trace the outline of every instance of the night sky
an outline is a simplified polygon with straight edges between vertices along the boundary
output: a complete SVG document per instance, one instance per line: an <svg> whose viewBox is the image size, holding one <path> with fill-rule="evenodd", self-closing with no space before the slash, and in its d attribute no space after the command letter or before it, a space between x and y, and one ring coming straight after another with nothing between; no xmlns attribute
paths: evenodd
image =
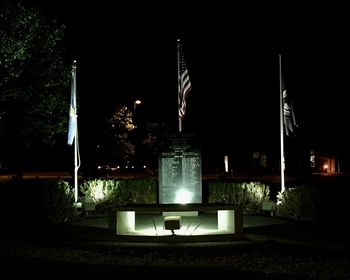
<svg viewBox="0 0 350 280"><path fill-rule="evenodd" d="M298 124L298 143L305 143L304 148L314 147L339 154L349 155L348 121L349 117L348 106L346 102L349 54L348 33L345 22L347 13L343 2L320 3L316 1L269 1L270 4L248 1L243 4L218 2L213 3L166 1L162 4L136 3L123 4L111 1L86 2L80 1L33 1L51 16L66 25L67 36L68 58L78 60L77 74L78 80L80 141L87 151L97 145L100 126L120 103L132 107L135 99L142 99L142 104L137 108L145 119L159 119L166 120L175 133L178 129L177 108L177 74L176 41L179 37L183 42L185 58L188 66L192 87L187 99L187 110L183 126L183 132L195 132L200 136L204 153L221 155L244 149L271 149L279 154L279 85L278 54L282 54L284 82L292 101Z"/></svg>

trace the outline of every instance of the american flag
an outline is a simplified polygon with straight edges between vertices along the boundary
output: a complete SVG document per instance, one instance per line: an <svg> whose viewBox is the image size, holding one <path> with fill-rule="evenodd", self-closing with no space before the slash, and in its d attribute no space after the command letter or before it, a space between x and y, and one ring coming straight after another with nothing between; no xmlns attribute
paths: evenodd
<svg viewBox="0 0 350 280"><path fill-rule="evenodd" d="M179 67L179 71L178 92L178 110L179 118L182 119L184 118L186 111L186 97L189 92L190 92L191 88L191 82L190 82L188 70L185 62L184 57L182 46L180 42L178 40L178 51Z"/></svg>

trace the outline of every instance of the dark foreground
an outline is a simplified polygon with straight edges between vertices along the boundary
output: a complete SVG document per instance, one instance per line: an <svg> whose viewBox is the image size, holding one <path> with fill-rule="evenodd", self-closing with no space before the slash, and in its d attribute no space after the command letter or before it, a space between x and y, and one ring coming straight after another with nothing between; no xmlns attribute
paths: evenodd
<svg viewBox="0 0 350 280"><path fill-rule="evenodd" d="M202 247L162 248L133 248L87 249L67 247L46 246L31 244L16 244L22 248L9 248L7 253L2 251L1 258L2 272L8 274L11 278L21 276L33 276L37 278L56 277L62 278L79 277L90 279L104 279L111 276L120 277L147 277L155 279L166 278L190 278L202 276L227 277L234 279L350 279L349 267L350 267L349 257L343 252L329 251L293 245L280 244L273 242L266 242L259 244L240 246L221 246L206 248Z"/></svg>
<svg viewBox="0 0 350 280"><path fill-rule="evenodd" d="M11 278L32 276L40 279L55 278L104 279L128 277L134 278L145 277L154 279L177 278L215 277L237 279L350 279L350 265L349 248L314 246L297 242L288 243L286 239L269 238L260 240L247 238L252 234L259 233L260 238L266 235L260 235L262 230L266 234L267 228L261 229L250 228L245 239L240 241L224 242L170 244L101 242L98 238L89 242L83 242L78 239L68 237L60 231L47 230L29 231L25 234L14 233L10 234L2 234L0 238L0 260L2 272L7 274Z"/></svg>

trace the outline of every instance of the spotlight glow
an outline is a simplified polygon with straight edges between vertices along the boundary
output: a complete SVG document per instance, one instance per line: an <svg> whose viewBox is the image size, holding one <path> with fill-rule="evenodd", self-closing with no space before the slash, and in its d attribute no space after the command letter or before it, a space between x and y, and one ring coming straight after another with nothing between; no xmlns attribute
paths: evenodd
<svg viewBox="0 0 350 280"><path fill-rule="evenodd" d="M192 196L193 196L192 192L189 191L185 189L179 189L181 190L177 191L175 199L175 203L184 204L190 203L192 200Z"/></svg>

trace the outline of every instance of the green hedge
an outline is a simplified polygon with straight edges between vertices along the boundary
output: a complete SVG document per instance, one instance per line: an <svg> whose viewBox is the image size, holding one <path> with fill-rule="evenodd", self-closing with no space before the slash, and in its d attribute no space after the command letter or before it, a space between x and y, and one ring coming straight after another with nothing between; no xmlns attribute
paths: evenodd
<svg viewBox="0 0 350 280"><path fill-rule="evenodd" d="M283 192L279 192L277 196L277 207L276 214L277 216L289 219L305 221L314 221L316 217L316 207L318 199L316 195L317 193L315 187L309 187L302 185L285 189Z"/></svg>
<svg viewBox="0 0 350 280"><path fill-rule="evenodd" d="M346 185L327 185L325 186L306 186L302 185L288 188L277 194L277 206L275 212L275 216L283 218L305 221L317 221L322 222L326 219L330 221L336 221L335 217L347 213L347 204ZM158 200L157 178L138 178L136 179L96 179L81 181L79 187L79 202L91 201L95 203L95 211L89 213L88 217L106 215L108 207L135 204L155 204ZM69 182L62 180L53 180L45 181L39 180L27 182L23 181L18 187L11 182L2 188L4 192L6 188L10 194L23 196L22 205L34 202L39 214L43 213L43 218L53 223L61 223L70 222L83 217L74 204L74 188ZM230 182L210 181L205 189L207 195L204 202L213 203L225 203L240 206L244 214L263 214L262 205L264 201L276 200L269 197L270 190L268 186L259 182ZM41 210L42 204L45 208L45 213Z"/></svg>
<svg viewBox="0 0 350 280"><path fill-rule="evenodd" d="M258 214L262 213L262 202L270 200L269 194L270 192L269 186L259 182L245 182L241 183L229 182L212 182L208 184L208 203L225 203L240 206L244 214Z"/></svg>
<svg viewBox="0 0 350 280"><path fill-rule="evenodd" d="M94 202L96 207L93 215L98 216L106 214L109 207L116 206L138 204L153 204L157 203L157 179L141 178L137 179L95 179L83 181L79 187L79 200L83 203L90 201ZM263 214L262 202L271 200L269 196L270 192L269 186L259 182L221 182L216 181L208 183L208 203L222 203L240 206L244 214ZM303 186L289 188L278 194L277 199L277 206L275 215L279 217L284 218L307 221L313 221L315 218L316 206L318 199L315 188ZM49 186L45 186L44 191L44 196L47 213L49 220L54 223L60 223L72 221L77 218L77 210L74 206L74 189L68 182L61 180L55 182L50 182Z"/></svg>
<svg viewBox="0 0 350 280"><path fill-rule="evenodd" d="M92 200L96 205L96 212L103 214L110 206L117 206L135 204L155 204L157 201L157 182L155 179L143 178L137 179L128 179L124 180L116 179L102 179L88 180L82 183L79 188L82 194L81 201Z"/></svg>
<svg viewBox="0 0 350 280"><path fill-rule="evenodd" d="M83 203L88 202L94 202L96 207L93 216L106 215L108 207L135 204L153 204L157 203L157 179L141 178L139 179L128 179L124 180L118 179L95 179L83 181L79 187L79 200ZM213 182L208 184L208 203L226 203L240 206L245 214L258 214L262 213L262 202L269 200L269 187L259 182L241 183L233 183ZM46 204L48 208L49 217L51 221L57 223L70 221L74 219L76 215L76 208L73 206L74 202L74 190L67 182L60 180L55 187L49 187L46 193Z"/></svg>
<svg viewBox="0 0 350 280"><path fill-rule="evenodd" d="M42 187L43 195L48 221L52 223L61 223L70 222L76 219L78 214L76 207L74 205L74 188L69 185L69 183L63 180L56 181L42 182Z"/></svg>

